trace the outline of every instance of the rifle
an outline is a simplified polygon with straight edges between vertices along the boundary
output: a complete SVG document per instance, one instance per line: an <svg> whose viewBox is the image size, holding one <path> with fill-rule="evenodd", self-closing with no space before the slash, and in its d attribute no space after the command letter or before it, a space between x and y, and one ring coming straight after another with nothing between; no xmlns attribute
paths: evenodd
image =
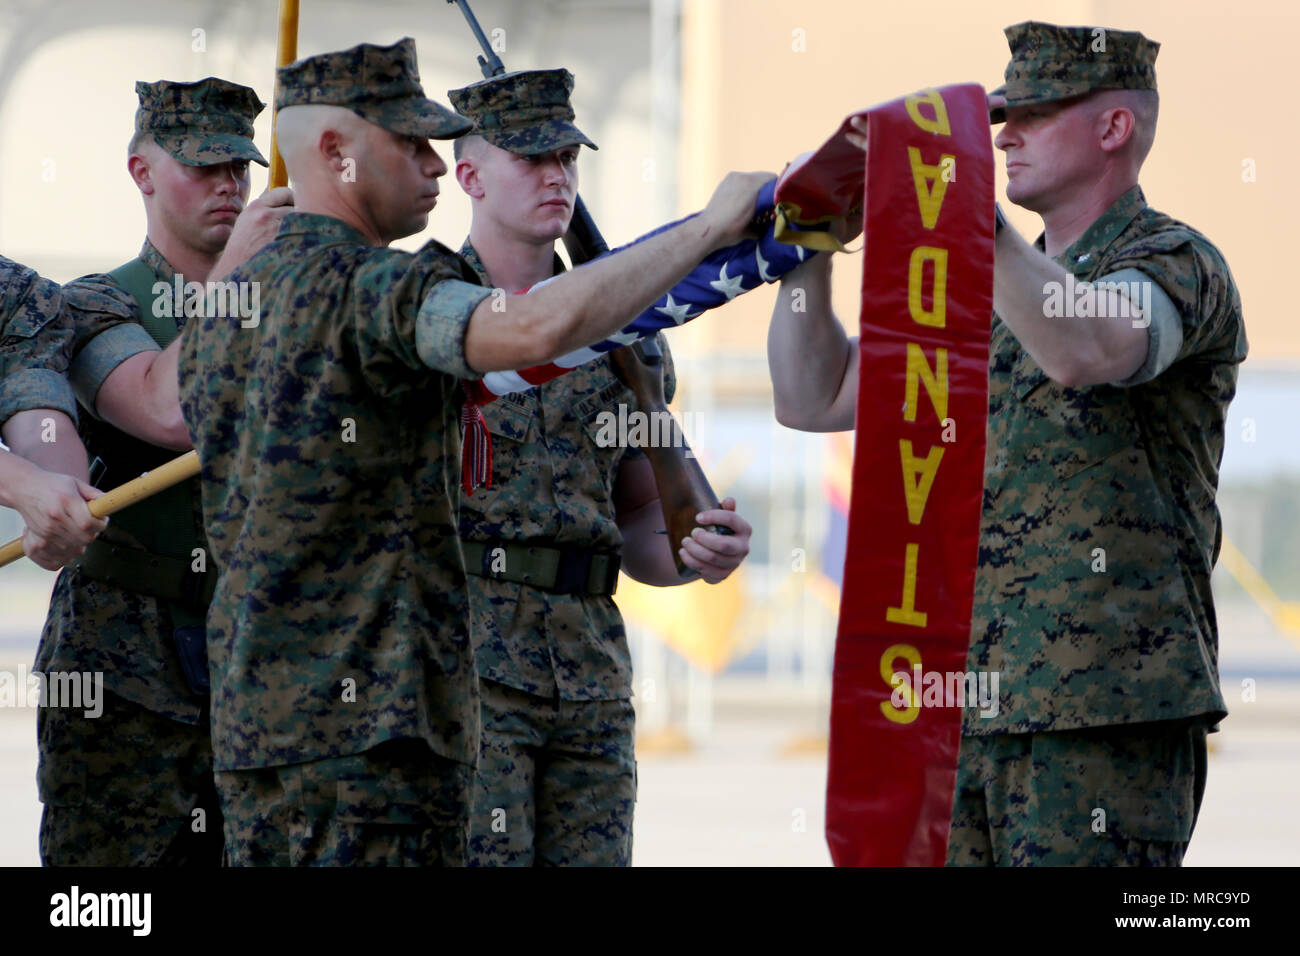
<svg viewBox="0 0 1300 956"><path fill-rule="evenodd" d="M678 553L682 539L688 537L697 525L695 515L701 511L720 508L719 501L686 441L670 441L670 447L646 447L642 449L650 461L657 484L671 551L679 576L684 581L694 580L700 574L683 564ZM653 420L662 420L652 413L662 413L672 419L674 438L682 435L681 426L666 408L663 386L663 356L654 340L649 339L609 352L615 373L635 394L639 409ZM580 195L575 198L573 217L563 239L575 267L609 252L608 247ZM489 43L467 0L446 0L459 8L483 52L476 59L486 79L506 73L506 68ZM731 528L716 525L702 527L723 535L733 535Z"/></svg>

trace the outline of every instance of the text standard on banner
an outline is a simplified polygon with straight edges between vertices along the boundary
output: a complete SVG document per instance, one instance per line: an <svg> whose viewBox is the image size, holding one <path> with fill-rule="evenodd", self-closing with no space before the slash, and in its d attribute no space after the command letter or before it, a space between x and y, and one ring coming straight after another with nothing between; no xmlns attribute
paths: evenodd
<svg viewBox="0 0 1300 956"><path fill-rule="evenodd" d="M965 694L946 693L948 682L921 682L922 674L961 676L962 689L976 685L964 674L969 643L984 471L988 349L993 277L993 157L984 89L965 83L919 93L869 109L865 171L864 242L857 426L846 560L834 665L827 803L827 839L836 865L942 865L945 858ZM841 131L783 183L777 194L808 217L826 214L825 199L833 192L844 210L845 164L863 154L845 149Z"/></svg>

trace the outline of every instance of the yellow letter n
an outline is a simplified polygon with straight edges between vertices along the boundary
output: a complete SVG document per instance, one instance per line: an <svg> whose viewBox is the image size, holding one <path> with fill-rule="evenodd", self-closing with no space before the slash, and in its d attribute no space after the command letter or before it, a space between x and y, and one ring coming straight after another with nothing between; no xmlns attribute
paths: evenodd
<svg viewBox="0 0 1300 956"><path fill-rule="evenodd" d="M935 353L936 367L931 368L922 349L917 343L909 342L907 348L904 419L909 422L915 422L919 408L919 384L923 384L940 422L947 418L948 400L948 353L946 348L937 348Z"/></svg>

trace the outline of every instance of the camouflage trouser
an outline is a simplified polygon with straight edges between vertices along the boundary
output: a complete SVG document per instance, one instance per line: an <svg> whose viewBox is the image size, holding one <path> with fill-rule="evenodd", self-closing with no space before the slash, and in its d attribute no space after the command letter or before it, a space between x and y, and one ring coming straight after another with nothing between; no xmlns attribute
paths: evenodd
<svg viewBox="0 0 1300 956"><path fill-rule="evenodd" d="M174 721L105 691L101 716L88 718L81 709L42 707L38 713L38 788L44 807L40 828L40 851L43 864L54 866L220 866L222 858L222 818L213 781L211 744L206 716L197 726Z"/></svg>
<svg viewBox="0 0 1300 956"><path fill-rule="evenodd" d="M947 865L1180 866L1200 808L1206 778L1206 727L1200 721L1169 721L1031 734L968 736L962 737Z"/></svg>
<svg viewBox="0 0 1300 956"><path fill-rule="evenodd" d="M463 866L465 862L471 768L435 754L422 739L390 740L360 754L262 769L216 772L216 780L226 821L226 861L231 866Z"/></svg>
<svg viewBox="0 0 1300 956"><path fill-rule="evenodd" d="M490 680L481 680L482 743L470 824L470 866L511 865L589 865L626 866L630 864L636 783L634 752L634 711L630 700L570 701L536 696Z"/></svg>

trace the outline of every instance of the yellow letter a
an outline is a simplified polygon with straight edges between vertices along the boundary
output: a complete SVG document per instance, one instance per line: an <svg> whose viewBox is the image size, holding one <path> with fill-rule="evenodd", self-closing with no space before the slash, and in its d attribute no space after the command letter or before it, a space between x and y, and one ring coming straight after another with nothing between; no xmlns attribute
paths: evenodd
<svg viewBox="0 0 1300 956"><path fill-rule="evenodd" d="M928 497L934 481L944 450L941 446L933 446L925 459L919 459L914 456L911 440L899 440L900 455L909 522L916 526L920 524Z"/></svg>
<svg viewBox="0 0 1300 956"><path fill-rule="evenodd" d="M927 229L933 229L937 221L947 185L947 181L942 174L942 164L946 161L955 161L955 156L942 153L939 165L930 165L923 163L919 148L908 146L908 152L923 225Z"/></svg>

